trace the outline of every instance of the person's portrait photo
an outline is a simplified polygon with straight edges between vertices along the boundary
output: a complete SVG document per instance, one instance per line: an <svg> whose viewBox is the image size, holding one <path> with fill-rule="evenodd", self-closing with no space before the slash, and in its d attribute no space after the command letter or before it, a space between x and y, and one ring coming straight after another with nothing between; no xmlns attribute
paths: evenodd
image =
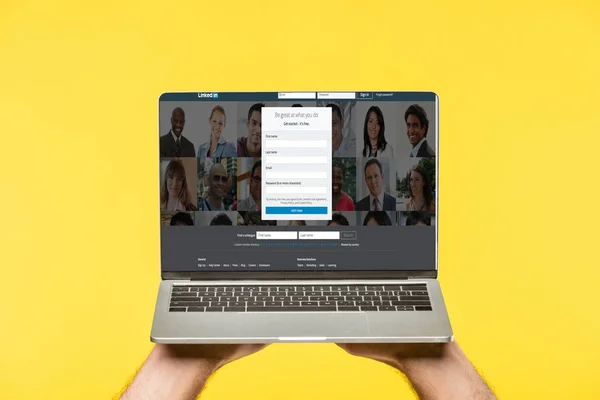
<svg viewBox="0 0 600 400"><path fill-rule="evenodd" d="M399 225L408 227L413 226L435 226L435 213L431 212L413 211L404 211L398 213L400 218Z"/></svg>
<svg viewBox="0 0 600 400"><path fill-rule="evenodd" d="M237 144L237 157L261 157L262 111L262 107L272 107L276 104L258 103L238 103Z"/></svg>
<svg viewBox="0 0 600 400"><path fill-rule="evenodd" d="M193 211L197 209L196 200L197 183L196 166L196 158L176 158L168 159L161 159L160 168L160 208L161 212L166 213Z"/></svg>
<svg viewBox="0 0 600 400"><path fill-rule="evenodd" d="M389 159L370 158L372 159L363 159L363 167L358 170L357 176L361 178L361 193L363 197L355 204L355 210L360 211L396 211L395 181L396 179L395 171Z"/></svg>
<svg viewBox="0 0 600 400"><path fill-rule="evenodd" d="M403 118L404 128L400 131L399 140L399 150L401 156L405 156L418 158L431 157L435 157L436 136L436 123L435 102L425 102L418 104L407 102L403 102L399 104L399 113Z"/></svg>
<svg viewBox="0 0 600 400"><path fill-rule="evenodd" d="M207 158L236 157L236 139L237 135L235 122L237 117L237 103L231 102L227 102L220 104L216 104L213 102L200 102L198 111L200 118L204 117L205 127L202 132L202 137L199 138L201 144L198 149L197 157L201 160Z"/></svg>
<svg viewBox="0 0 600 400"><path fill-rule="evenodd" d="M161 158L174 157L196 157L194 145L183 133L186 125L186 114L182 106L176 106L166 103L161 103L160 108L161 108L159 124L161 128L160 132L159 151Z"/></svg>
<svg viewBox="0 0 600 400"><path fill-rule="evenodd" d="M365 226L392 226L396 225L395 212L377 211L369 211L367 212L360 212L359 217L360 225Z"/></svg>
<svg viewBox="0 0 600 400"><path fill-rule="evenodd" d="M231 209L241 211L261 211L262 164L260 158L238 158L237 177L237 196L238 200Z"/></svg>
<svg viewBox="0 0 600 400"><path fill-rule="evenodd" d="M332 209L335 211L354 211L354 205L356 194L356 158L334 158L332 164Z"/></svg>
<svg viewBox="0 0 600 400"><path fill-rule="evenodd" d="M238 212L241 217L241 221L238 225L249 226L277 226L277 220L263 220L262 215L260 211L241 211L243 212Z"/></svg>
<svg viewBox="0 0 600 400"><path fill-rule="evenodd" d="M400 204L399 211L422 211L435 212L436 208L435 194L436 184L436 159L433 157L425 158L410 158L397 160L397 192Z"/></svg>
<svg viewBox="0 0 600 400"><path fill-rule="evenodd" d="M195 212L195 218L196 226L200 227L213 226L238 226L238 213L231 211L206 211L204 212Z"/></svg>
<svg viewBox="0 0 600 400"><path fill-rule="evenodd" d="M165 213L161 214L161 226L193 226L194 224L193 212L183 212L179 211L174 213Z"/></svg>
<svg viewBox="0 0 600 400"><path fill-rule="evenodd" d="M230 211L233 205L236 201L236 178L237 162L236 158L207 158L202 161L198 160L198 211Z"/></svg>
<svg viewBox="0 0 600 400"><path fill-rule="evenodd" d="M380 102L374 103L370 101L358 101L356 107L357 117L357 129L360 133L361 138L357 147L359 157L392 158L395 156L396 141L398 129L398 122L397 109L394 102Z"/></svg>
<svg viewBox="0 0 600 400"><path fill-rule="evenodd" d="M354 128L354 115L355 101L317 101L317 107L327 107L331 108L332 118L332 157L356 157L356 136Z"/></svg>

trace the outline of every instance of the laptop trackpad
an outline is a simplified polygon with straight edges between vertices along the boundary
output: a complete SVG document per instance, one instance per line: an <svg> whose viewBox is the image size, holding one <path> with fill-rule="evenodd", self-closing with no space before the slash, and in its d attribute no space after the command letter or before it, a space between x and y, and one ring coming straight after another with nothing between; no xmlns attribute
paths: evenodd
<svg viewBox="0 0 600 400"><path fill-rule="evenodd" d="M326 338L359 338L368 336L368 326L366 317L364 313L355 313L351 312L345 313L306 313L302 312L280 313L244 313L237 314L219 313L205 314L196 320L196 333L200 338L205 337L218 338L222 340L246 338L269 339L279 341L299 341L322 340Z"/></svg>

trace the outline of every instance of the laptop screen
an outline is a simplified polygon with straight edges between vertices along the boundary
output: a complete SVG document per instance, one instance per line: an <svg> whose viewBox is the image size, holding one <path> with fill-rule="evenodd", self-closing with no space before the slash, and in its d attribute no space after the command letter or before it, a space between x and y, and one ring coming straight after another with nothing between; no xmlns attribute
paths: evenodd
<svg viewBox="0 0 600 400"><path fill-rule="evenodd" d="M436 214L438 123L438 98L433 92L287 92L195 93L164 93L159 98L160 207L161 268L163 272L214 271L391 270L436 270Z"/></svg>

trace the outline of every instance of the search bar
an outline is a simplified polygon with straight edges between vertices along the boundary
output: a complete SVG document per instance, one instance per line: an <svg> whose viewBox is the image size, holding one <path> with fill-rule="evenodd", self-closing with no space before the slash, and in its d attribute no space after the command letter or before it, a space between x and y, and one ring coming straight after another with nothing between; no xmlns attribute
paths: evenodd
<svg viewBox="0 0 600 400"><path fill-rule="evenodd" d="M320 99L353 99L357 98L355 92L319 92L321 93L317 93L317 98Z"/></svg>
<svg viewBox="0 0 600 400"><path fill-rule="evenodd" d="M279 92L278 94L278 98L281 99L315 99L316 97L316 93L314 92Z"/></svg>

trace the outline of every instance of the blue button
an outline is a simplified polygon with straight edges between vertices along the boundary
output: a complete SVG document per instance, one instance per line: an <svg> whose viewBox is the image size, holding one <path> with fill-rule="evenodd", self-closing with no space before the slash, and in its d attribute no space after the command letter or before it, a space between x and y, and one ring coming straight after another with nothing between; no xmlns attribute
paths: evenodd
<svg viewBox="0 0 600 400"><path fill-rule="evenodd" d="M266 207L266 213L269 214L281 215L290 214L328 214L328 207Z"/></svg>

